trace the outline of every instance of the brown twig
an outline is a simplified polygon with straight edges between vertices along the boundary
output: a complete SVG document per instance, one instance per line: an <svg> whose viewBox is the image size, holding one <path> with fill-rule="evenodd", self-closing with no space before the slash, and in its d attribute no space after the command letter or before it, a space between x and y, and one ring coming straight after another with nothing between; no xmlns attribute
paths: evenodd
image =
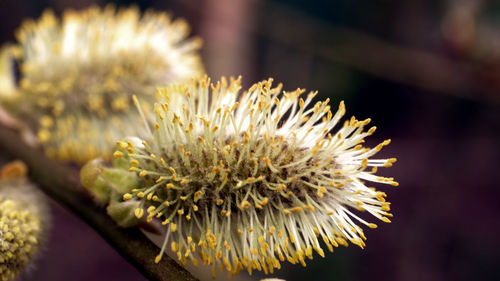
<svg viewBox="0 0 500 281"><path fill-rule="evenodd" d="M79 216L95 230L139 271L150 280L172 280L179 281L198 280L168 256L164 256L159 264L154 264L154 258L160 250L136 228L123 229L118 227L106 214L104 210L96 206L91 199L81 193L82 189L77 171L45 157L43 153L25 144L15 132L0 124L0 149L6 153L25 162L29 169L29 177L47 194L58 202L72 211Z"/></svg>

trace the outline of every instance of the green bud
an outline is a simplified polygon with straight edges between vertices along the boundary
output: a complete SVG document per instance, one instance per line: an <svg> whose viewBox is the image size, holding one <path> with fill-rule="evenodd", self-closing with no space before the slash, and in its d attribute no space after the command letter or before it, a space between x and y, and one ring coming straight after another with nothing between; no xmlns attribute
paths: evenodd
<svg viewBox="0 0 500 281"><path fill-rule="evenodd" d="M104 168L102 176L108 184L108 187L114 191L123 194L129 192L133 189L138 187L139 185L138 177L136 173L121 169L117 168Z"/></svg>
<svg viewBox="0 0 500 281"><path fill-rule="evenodd" d="M106 168L104 167L102 159L95 159L86 163L82 168L80 172L80 179L82 184L94 197L95 201L101 204L104 204L109 201L110 195L110 190L106 181L102 174L103 174Z"/></svg>
<svg viewBox="0 0 500 281"><path fill-rule="evenodd" d="M110 203L106 209L109 216L121 227L129 227L136 226L139 221L134 214L135 209L140 208L140 202L136 200L121 201L119 194L111 197Z"/></svg>

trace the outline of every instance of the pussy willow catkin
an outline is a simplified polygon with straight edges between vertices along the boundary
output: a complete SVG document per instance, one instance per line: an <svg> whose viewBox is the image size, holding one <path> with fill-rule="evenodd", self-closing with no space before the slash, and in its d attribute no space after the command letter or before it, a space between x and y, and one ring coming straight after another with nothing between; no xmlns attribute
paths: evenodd
<svg viewBox="0 0 500 281"><path fill-rule="evenodd" d="M14 162L1 168L0 175L0 280L5 281L14 279L22 273L39 253L40 247L47 234L48 228L48 219L49 213L44 198L36 188L25 177L26 167L20 162Z"/></svg>
<svg viewBox="0 0 500 281"><path fill-rule="evenodd" d="M49 156L62 160L81 163L98 156L109 158L109 152L118 138L140 133L140 128L130 126L138 115L134 110L129 110L133 93L146 102L153 103L155 87L174 82L181 82L203 73L203 67L197 51L201 43L199 38L188 38L189 26L183 19L172 20L170 15L150 11L141 14L137 8L117 9L111 5L102 9L94 7L81 11L66 11L60 19L47 10L38 21L26 20L17 32L17 44L11 48L20 64L19 87L15 98L6 94L0 95L7 98L12 110L35 128L38 139ZM10 75L4 74L3 78L7 79Z"/></svg>
<svg viewBox="0 0 500 281"><path fill-rule="evenodd" d="M374 155L391 141L387 140L372 148L364 147L364 138L374 133L375 127L364 130L371 121L352 118L341 123L345 110L343 101L333 113L328 100L309 106L317 92L312 92L304 96L304 90L282 91L282 84L272 87L272 79L255 84L241 94L240 79L213 83L206 77L158 90L154 113L155 121L149 137L143 139L131 138L118 142L118 149L114 154L121 167L137 174L140 180L136 188L123 195L123 200L137 200L141 206L134 211L137 218L160 219L167 230L163 245L156 261L160 260L166 248L170 246L183 264L189 260L196 264L198 255L204 263L211 266L214 274L217 265L233 274L245 269L250 272L255 269L270 273L280 268L280 261L305 264L305 258L313 258L313 250L323 257L322 243L331 251L340 244L347 246L348 242L364 247L365 235L360 225L376 228L375 224L364 220L355 214L355 210L367 212L383 222L390 222L389 204L385 199L387 194L367 185L367 181L398 186L394 179L376 175L378 168L391 166L397 159L371 159Z"/></svg>

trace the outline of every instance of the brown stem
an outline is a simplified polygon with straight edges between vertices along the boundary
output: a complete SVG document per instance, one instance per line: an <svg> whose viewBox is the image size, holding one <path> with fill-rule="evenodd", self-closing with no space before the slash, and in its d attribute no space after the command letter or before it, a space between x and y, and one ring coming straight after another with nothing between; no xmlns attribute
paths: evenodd
<svg viewBox="0 0 500 281"><path fill-rule="evenodd" d="M72 211L79 216L94 229L111 245L149 280L180 280L198 280L169 257L165 255L159 264L154 264L154 259L160 250L136 228L123 229L118 227L107 215L104 210L96 206L91 199L83 195L78 173L75 169L65 166L45 157L43 153L25 144L15 132L0 124L0 150L25 162L29 169L29 177L47 194L58 202Z"/></svg>

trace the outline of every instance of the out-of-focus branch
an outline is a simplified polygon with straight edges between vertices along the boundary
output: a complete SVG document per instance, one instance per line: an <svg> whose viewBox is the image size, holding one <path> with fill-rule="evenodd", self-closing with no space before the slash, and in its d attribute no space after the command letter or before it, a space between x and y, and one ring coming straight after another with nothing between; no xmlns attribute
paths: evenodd
<svg viewBox="0 0 500 281"><path fill-rule="evenodd" d="M378 77L387 79L432 91L445 93L470 99L470 94L479 90L475 71L472 66L465 63L457 62L432 53L394 45L371 36L351 30L339 28L331 29L331 38L335 38L335 43L318 46L316 55L327 60L346 65Z"/></svg>
<svg viewBox="0 0 500 281"><path fill-rule="evenodd" d="M118 227L107 215L105 211L94 204L91 199L83 195L79 178L78 171L57 163L47 158L39 151L26 145L15 132L0 124L0 150L8 154L25 162L29 169L29 177L47 194L58 202L72 211L79 216L94 229L125 258L143 274L148 279L157 281L164 280L195 281L197 279L166 255L159 264L154 264L154 258L160 249L151 242L136 228L123 229Z"/></svg>
<svg viewBox="0 0 500 281"><path fill-rule="evenodd" d="M437 53L417 49L396 44L350 28L343 28L310 16L305 13L268 1L253 1L255 10L259 10L254 20L247 25L242 27L241 31L263 37L271 41L299 51L312 57L344 65L381 78L409 85L434 92L468 99L485 100L496 102L500 102L500 85L493 83L487 79L493 74L470 61L453 59ZM194 0L181 1L184 8L202 18L205 12L199 7ZM233 24L228 16L215 19L217 24L225 26Z"/></svg>
<svg viewBox="0 0 500 281"><path fill-rule="evenodd" d="M266 24L256 29L272 40L297 49L324 60L345 65L378 77L398 82L439 93L470 99L486 100L496 102L500 102L499 88L497 84L486 81L482 67L469 61L452 59L434 52L418 50L414 48L399 45L383 40L371 35L348 28L339 27L307 16L297 11L278 6L271 9L272 13L260 13L261 19L255 22Z"/></svg>

